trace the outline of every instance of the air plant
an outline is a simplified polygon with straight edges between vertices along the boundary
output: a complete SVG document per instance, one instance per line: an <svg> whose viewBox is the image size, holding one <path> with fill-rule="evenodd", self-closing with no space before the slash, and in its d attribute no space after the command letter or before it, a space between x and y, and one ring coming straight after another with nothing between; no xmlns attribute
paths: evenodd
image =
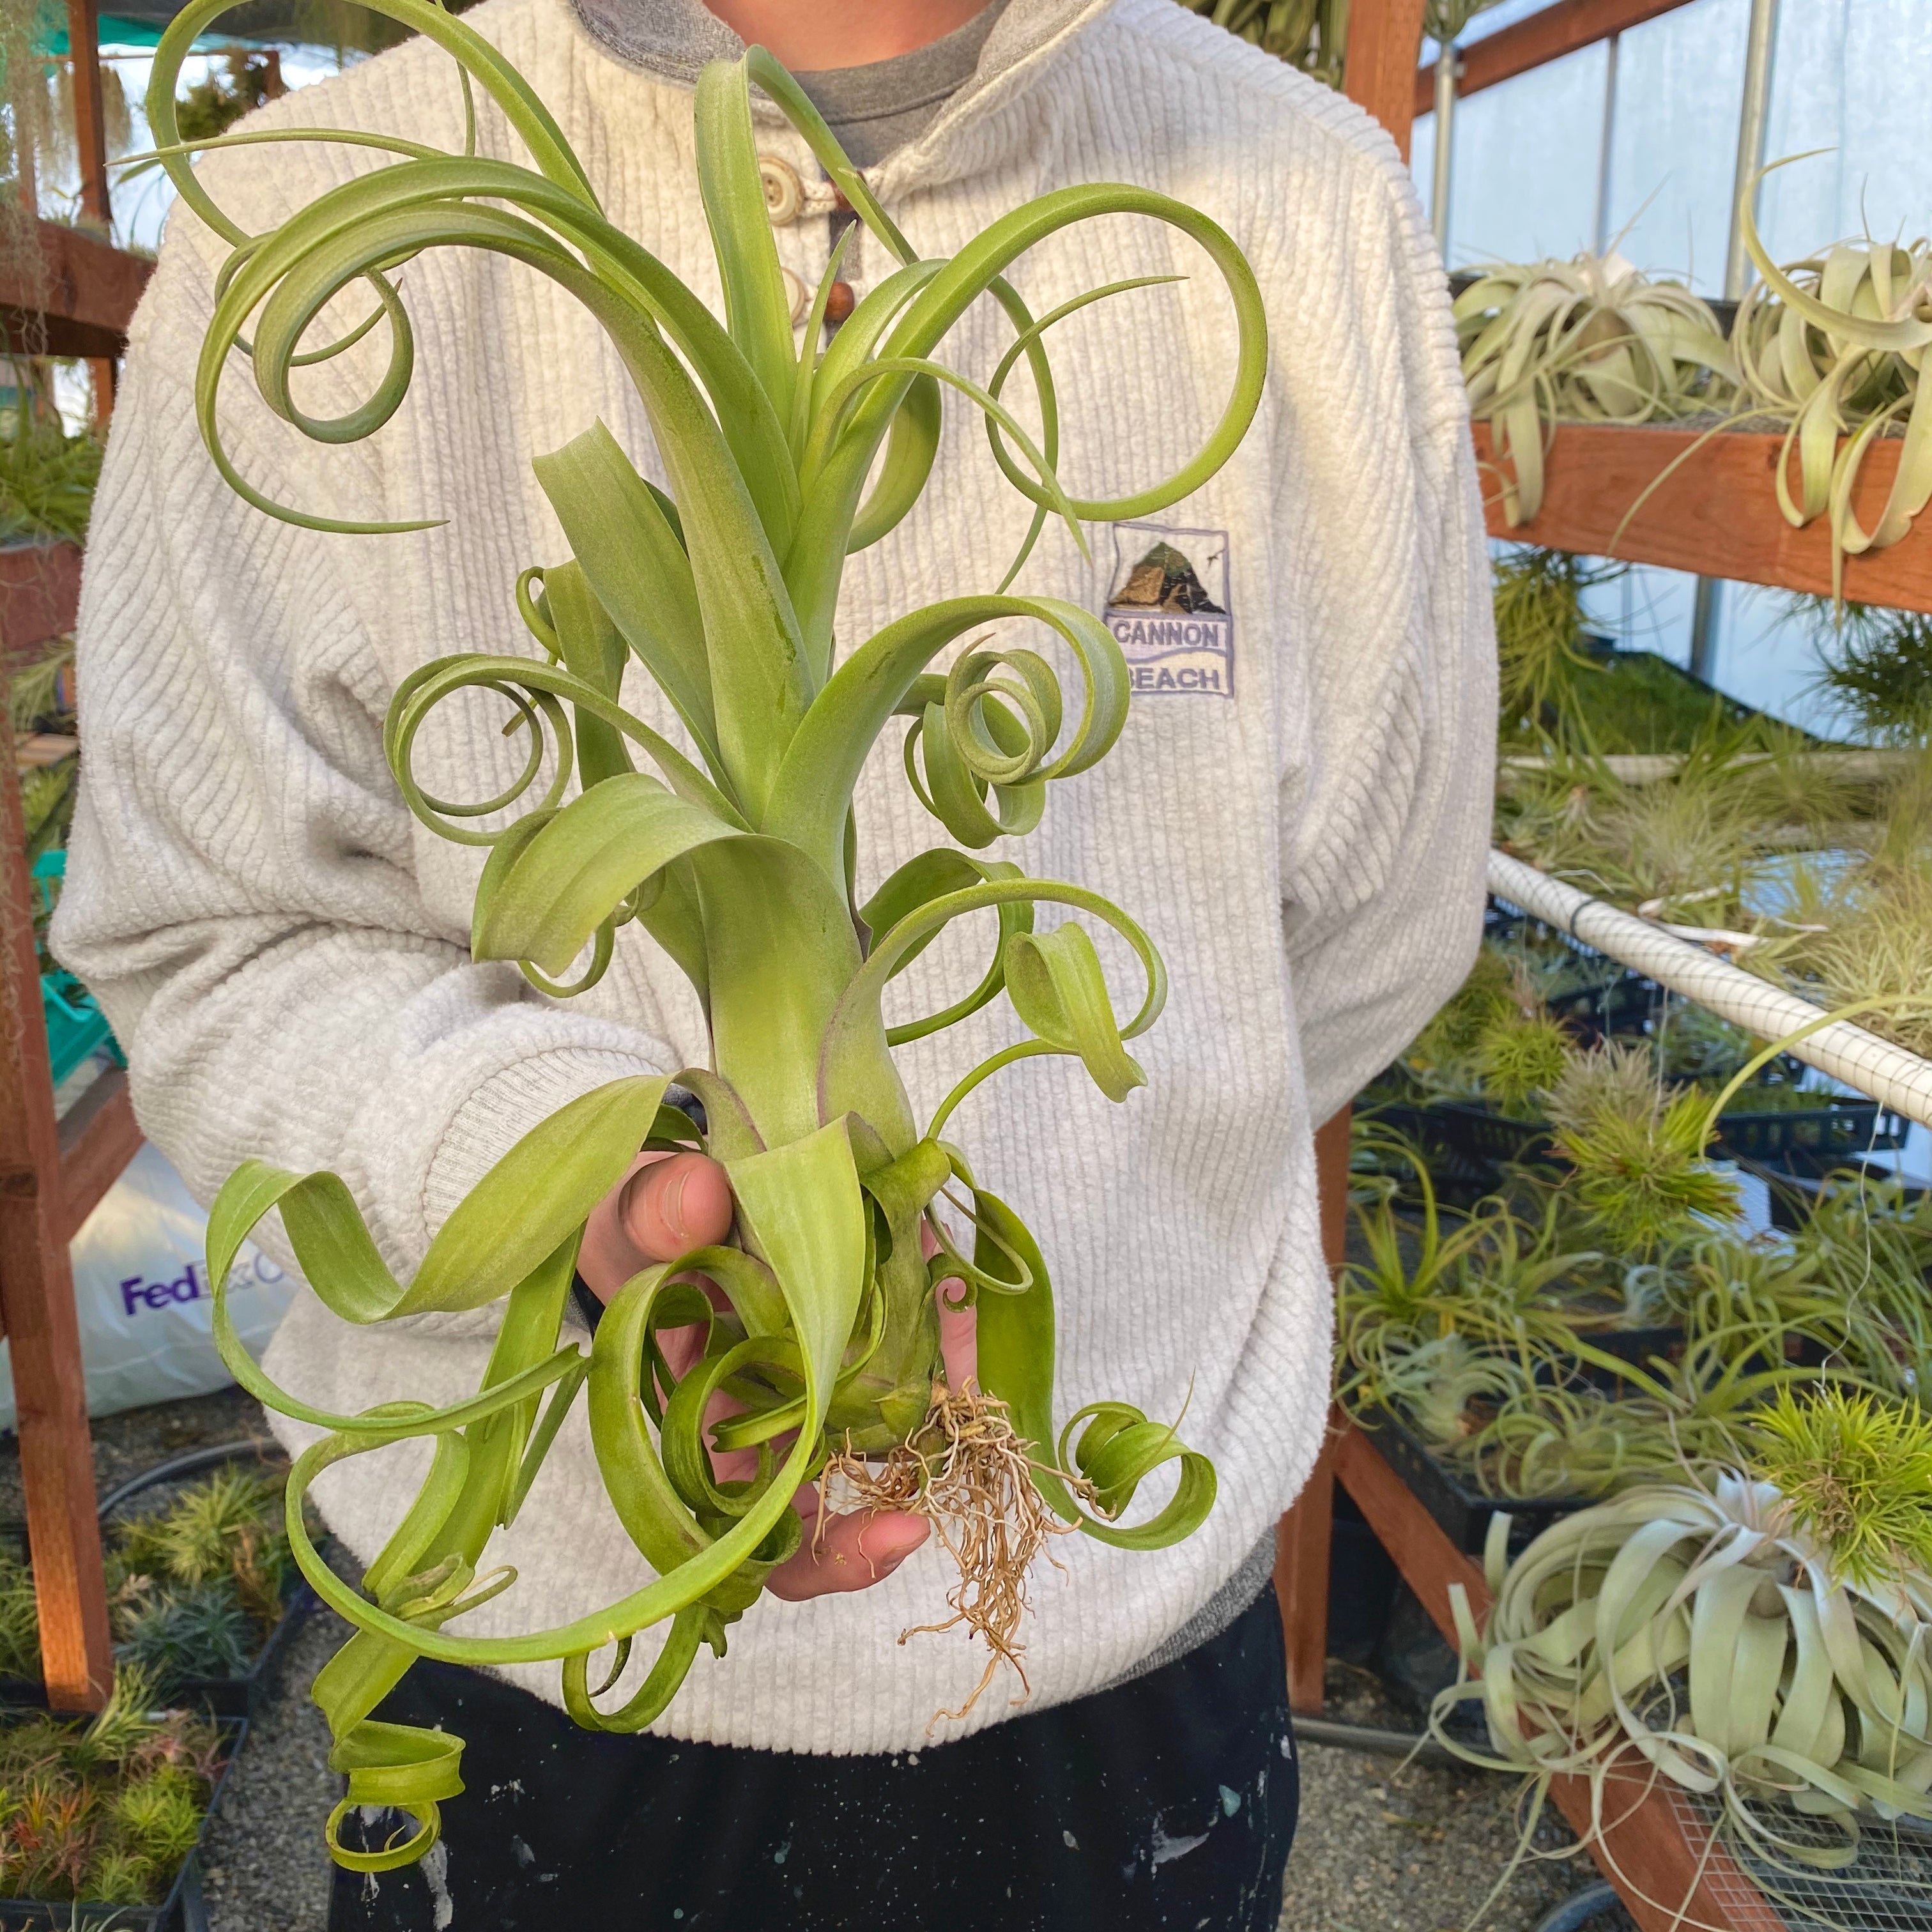
<svg viewBox="0 0 1932 1932"><path fill-rule="evenodd" d="M41 1668L37 1598L31 1565L10 1544L0 1544L0 1677L37 1678Z"/></svg>
<svg viewBox="0 0 1932 1932"><path fill-rule="evenodd" d="M1742 300L1731 334L1742 410L1777 415L1789 422L1775 478L1780 511L1797 528L1826 517L1832 530L1834 602L1842 602L1845 560L1898 542L1932 496L1932 415L1925 351L1932 343L1932 242L1876 242L1868 238L1841 242L1781 268L1763 248L1747 196L1740 200L1742 237L1762 278ZM1905 430L1896 475L1877 518L1867 529L1852 502L1873 441L1894 425ZM1791 488L1790 457L1798 455L1798 488Z"/></svg>
<svg viewBox="0 0 1932 1932"><path fill-rule="evenodd" d="M1339 91L1343 84L1350 0L1180 0L1180 4Z"/></svg>
<svg viewBox="0 0 1932 1932"><path fill-rule="evenodd" d="M1499 667L1499 724L1505 740L1554 736L1569 741L1585 735L1592 680L1602 680L1604 669L1583 651L1583 593L1621 574L1624 566L1593 565L1571 554L1522 545L1497 558L1492 566L1493 608Z"/></svg>
<svg viewBox="0 0 1932 1932"><path fill-rule="evenodd" d="M269 500L239 474L221 441L217 390L244 338L261 394L296 428L334 439L375 432L406 393L413 352L394 267L430 247L474 246L533 267L585 304L614 344L650 419L668 490L648 483L601 424L535 466L574 555L524 572L516 595L538 654L446 657L413 671L394 694L386 747L404 799L438 835L488 851L475 902L473 956L518 962L537 988L563 998L601 977L623 924L639 924L692 982L709 1022L710 1065L602 1086L532 1128L447 1219L408 1285L394 1280L340 1180L249 1162L220 1192L208 1237L218 1342L236 1378L270 1406L323 1432L291 1472L287 1532L303 1574L357 1632L316 1682L349 1787L327 1830L340 1863L382 1870L419 1858L436 1838L439 1804L460 1790L458 1739L369 1722L369 1712L418 1655L482 1665L560 1659L565 1704L586 1727L634 1732L664 1711L703 1644L716 1651L801 1535L791 1496L838 1452L883 1460L929 1426L940 1366L934 1286L954 1280L978 1305L979 1384L944 1396L991 1457L997 1403L1040 1496L1062 1521L1118 1546L1156 1548L1188 1534L1213 1504L1212 1465L1125 1402L1093 1402L1054 1430L1052 1289L1032 1236L945 1136L962 1106L993 1072L1036 1054L1073 1056L1117 1102L1144 1081L1127 1044L1154 1022L1165 996L1161 960L1143 929L1095 892L973 854L1038 824L1050 784L1087 771L1118 736L1130 688L1115 640L1086 610L1000 587L911 612L833 662L832 618L845 556L883 538L914 508L938 452L942 386L980 409L996 462L1036 512L1010 584L1046 521L1142 517L1191 494L1228 458L1256 411L1265 366L1265 325L1252 272L1222 229L1172 198L1126 185L1070 186L1015 210L946 262L920 259L786 71L760 50L706 69L696 88L698 176L725 294L724 325L662 263L610 224L555 122L492 44L425 0L380 0L377 10L439 43L499 106L535 166L344 135L394 158L334 188L266 237L246 235L212 202L175 138L174 81L195 37L229 0L194 0L171 25L156 57L148 115L184 203L235 247L218 289L196 382L199 422L220 473L262 511L325 532L421 526L328 520ZM1165 222L1198 244L1227 288L1240 342L1226 411L1202 450L1161 484L1106 502L1070 498L1057 477L1057 411L1042 338L1061 316L1141 282L1115 283L1036 318L1004 276L1028 248L1077 221L1124 212ZM357 1323L501 1304L503 1318L480 1392L442 1410L395 1404L356 1416L319 1412L268 1381L235 1336L224 1286L239 1243L272 1208L324 1305ZM609 1502L655 1576L622 1600L558 1628L485 1640L445 1628L514 1582L479 1570L495 1527L512 1520L580 1392ZM636 1276L608 1305L588 1358L560 1333L580 1230L640 1148L704 1148L727 1168L740 1244L698 1250ZM866 296L820 353L836 252L797 339L765 209L750 114L754 83L786 114L898 269ZM321 1561L301 1520L300 1500L322 1468L409 1437L434 1444L424 1487L357 1591ZM522 778L498 796L466 805L429 796L412 770L418 734L446 699L481 692L503 703L528 752ZM392 331L389 371L350 422L312 424L288 399L308 327L332 298L361 287ZM952 838L862 893L853 790L869 751L897 718L914 790ZM944 1012L889 1028L880 1001L892 978L952 920L994 912L999 947L976 992ZM929 1119L915 1118L891 1052L982 1009L1004 992L1027 1036L963 1076ZM1014 340L983 387L934 358L953 322L986 294L1011 319ZM1036 926L1038 906L1083 914L1123 941L1143 977L1138 1004L1119 1016L1085 926ZM652 1627L666 1637L639 1690L614 1712L594 1702L592 1658L616 1646L610 1682ZM634 652L688 731L688 758L617 701ZM354 1852L336 1837L343 1816L372 1801L414 1817L407 1841ZM1077 702L1036 649L985 638L1006 620L1028 620L1078 666ZM1142 1477L1178 1462L1178 1486L1150 1522L1123 1520ZM1022 359L1037 391L1037 442L999 399ZM694 1325L699 1360L674 1376L658 1338ZM755 1450L755 1475L720 1481L710 1450ZM665 1103L674 1080L703 1102L704 1128ZM945 1198L974 1226L969 1252L938 1211ZM723 1388L742 1406L707 1430L707 1400ZM526 802L504 830L478 821Z"/></svg>
<svg viewBox="0 0 1932 1932"><path fill-rule="evenodd" d="M1540 764L1507 767L1497 801L1497 835L1504 849L1609 901L1667 922L1727 932L1740 928L1746 940L1790 924L1768 910L1790 887L1793 853L1838 845L1855 814L1868 805L1870 787L1842 764L1821 759L1804 735L1762 718L1736 725L1714 713L1694 743L1671 760L1669 770L1625 777L1610 760L1556 748Z"/></svg>
<svg viewBox="0 0 1932 1932"><path fill-rule="evenodd" d="M237 1678L245 1673L260 1646L260 1634L242 1607L232 1585L224 1580L178 1592L145 1593L130 1601L124 1598L116 1602L116 1662L140 1664L162 1688L197 1678Z"/></svg>
<svg viewBox="0 0 1932 1932"><path fill-rule="evenodd" d="M1760 1417L1747 1459L1638 1489L1560 1520L1506 1566L1507 1516L1493 1523L1485 1565L1495 1599L1480 1634L1462 1586L1450 1588L1466 1675L1436 1701L1430 1726L1440 1743L1468 1762L1530 1774L1539 1808L1552 1777L1581 1775L1592 1786L1594 1816L1616 1805L1606 1782L1617 1775L1658 1778L1718 1802L1724 1830L1774 1869L1840 1868L1856 1854L1863 1822L1931 1816L1932 1739L1926 1733L1932 1678L1923 1625L1932 1612L1932 1424L1918 1412L1826 1388L1777 1401ZM1487 1750L1470 1747L1446 1720L1472 1702L1487 1719ZM1787 1804L1828 1832L1829 1843L1792 1828Z"/></svg>
<svg viewBox="0 0 1932 1932"><path fill-rule="evenodd" d="M1443 1005L1400 1058L1400 1070L1424 1095L1432 1097L1487 1099L1512 1114L1529 1117L1534 1098L1560 1077L1576 1043L1569 1030L1551 1013L1538 987L1544 974L1521 950L1507 951L1492 943L1484 945L1462 986Z"/></svg>
<svg viewBox="0 0 1932 1932"><path fill-rule="evenodd" d="M1384 1400L1396 1404L1425 1440L1440 1450L1463 1442L1479 1424L1479 1411L1516 1393L1528 1380L1520 1364L1505 1355L1478 1346L1461 1332L1453 1330L1420 1340L1390 1358L1385 1368L1382 1391Z"/></svg>
<svg viewBox="0 0 1932 1932"><path fill-rule="evenodd" d="M159 1902L197 1840L224 1749L220 1732L206 1720L181 1712L151 1716L154 1684L137 1666L122 1666L106 1706L85 1724L35 1713L0 1726L0 1895L140 1907ZM88 1916L85 1923L103 1928L122 1922Z"/></svg>
<svg viewBox="0 0 1932 1932"><path fill-rule="evenodd" d="M1922 864L1855 873L1841 881L1816 929L1790 934L1759 958L1747 955L1744 962L1753 969L1782 980L1804 996L1834 1008L1856 1005L1868 1010L1863 1024L1916 1054L1932 1054L1932 866Z"/></svg>
<svg viewBox="0 0 1932 1932"><path fill-rule="evenodd" d="M1594 1289L1593 1270L1603 1256L1566 1241L1562 1202L1551 1194L1532 1216L1504 1197L1492 1197L1445 1230L1426 1160L1400 1136L1369 1121L1361 1132L1384 1162L1408 1168L1418 1205L1406 1214L1390 1190L1360 1204L1355 1211L1363 1257L1349 1259L1336 1282L1336 1400L1361 1411L1392 1402L1401 1407L1434 1379L1448 1359L1433 1344L1454 1336L1507 1359L1502 1376L1510 1388L1534 1378L1574 1345L1578 1326L1607 1318L1573 1304L1572 1292L1580 1282Z"/></svg>
<svg viewBox="0 0 1932 1932"><path fill-rule="evenodd" d="M1491 265L1454 299L1454 308L1472 415L1491 424L1505 519L1512 529L1533 519L1542 505L1545 438L1560 421L1632 424L1680 418L1712 406L1734 376L1729 351L1712 310L1678 283L1651 280L1613 253L1526 265Z"/></svg>
<svg viewBox="0 0 1932 1932"><path fill-rule="evenodd" d="M1564 1076L1576 1048L1574 1036L1562 1023L1546 1012L1534 1012L1490 1024L1477 1043L1477 1064L1486 1090L1506 1112L1525 1113L1535 1100L1558 1084Z"/></svg>
<svg viewBox="0 0 1932 1932"><path fill-rule="evenodd" d="M1820 668L1811 690L1834 701L1867 741L1880 746L1922 746L1932 733L1932 616L1924 613L1849 602L1835 608L1829 598L1794 596L1790 601L1790 614L1810 626Z"/></svg>
<svg viewBox="0 0 1932 1932"><path fill-rule="evenodd" d="M1690 1238L1712 1222L1733 1217L1739 1208L1736 1183L1710 1164L1705 1154L1718 1105L1694 1089L1667 1090L1660 1085L1648 1048L1610 1042L1576 1058L1548 1097L1548 1112L1556 1131L1556 1146L1575 1169L1571 1184L1578 1200L1616 1249L1642 1258Z"/></svg>
<svg viewBox="0 0 1932 1932"><path fill-rule="evenodd" d="M8 432L0 434L0 541L20 538L53 538L78 543L84 538L102 461L102 445L91 434L67 435L57 428L40 424L22 410Z"/></svg>

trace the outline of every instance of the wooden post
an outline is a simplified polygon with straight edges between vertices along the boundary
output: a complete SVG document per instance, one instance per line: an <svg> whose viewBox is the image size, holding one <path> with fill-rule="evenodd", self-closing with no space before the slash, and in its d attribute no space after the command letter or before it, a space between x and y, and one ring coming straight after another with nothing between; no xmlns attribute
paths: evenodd
<svg viewBox="0 0 1932 1932"><path fill-rule="evenodd" d="M1319 1715L1323 1709L1330 1556L1334 1478L1334 1455L1340 1417L1331 1416L1322 1451L1301 1495L1279 1525L1274 1580L1286 1633L1291 1708L1305 1714ZM1315 1140L1318 1191L1324 1256L1332 1275L1346 1256L1351 1108L1346 1105L1316 1132Z"/></svg>
<svg viewBox="0 0 1932 1932"><path fill-rule="evenodd" d="M17 776L10 754L0 770L0 1316L10 1346L32 1563L35 1579L44 1672L51 1706L56 1709L98 1710L111 1687L113 1666L80 1340L68 1253L68 1205L32 928L32 903Z"/></svg>
<svg viewBox="0 0 1932 1932"><path fill-rule="evenodd" d="M81 208L84 224L96 230L104 240L111 238L112 220L106 159L103 91L98 28L98 0L67 0L70 57L73 68L76 148L80 161ZM116 364L111 358L91 358L88 362L92 384L94 420L97 430L104 430L111 416L116 383Z"/></svg>
<svg viewBox="0 0 1932 1932"><path fill-rule="evenodd" d="M1405 162L1408 159L1417 70L1420 62L1424 0L1354 0L1351 8L1345 65L1345 89L1349 98L1364 107L1390 133Z"/></svg>

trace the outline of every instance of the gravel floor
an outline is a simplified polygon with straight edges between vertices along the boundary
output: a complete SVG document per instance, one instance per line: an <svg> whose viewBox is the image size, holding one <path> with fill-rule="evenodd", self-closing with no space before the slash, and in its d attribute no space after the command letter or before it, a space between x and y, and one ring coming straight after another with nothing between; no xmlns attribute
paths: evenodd
<svg viewBox="0 0 1932 1932"><path fill-rule="evenodd" d="M1288 1876L1281 1932L1529 1932L1553 1903L1594 1878L1587 1859L1574 1854L1524 1864L1486 1913L1474 1917L1513 1854L1517 1839L1513 1782L1436 1766L1409 1766L1334 1748L1304 1747L1301 1820ZM334 1614L317 1608L290 1648L272 1704L251 1731L210 1830L206 1864L212 1932L325 1932L328 1882L319 1828L340 1787L326 1766L327 1730L306 1694L309 1682L346 1632ZM135 1472L194 1447L264 1435L260 1408L238 1389L102 1419L94 1427L96 1480L102 1492ZM1359 1724L1412 1730L1414 1716L1386 1701L1364 1673L1331 1664L1328 1714ZM10 1436L0 1441L0 1521L22 1516L16 1447ZM1545 1830L1542 1848L1561 1850L1561 1826Z"/></svg>
<svg viewBox="0 0 1932 1932"><path fill-rule="evenodd" d="M1516 1781L1479 1772L1373 1757L1344 1750L1304 1745L1300 1754L1303 1807L1288 1870L1280 1932L1528 1932L1557 1901L1597 1880L1597 1871L1559 1820L1540 1827L1534 1850L1492 1901L1489 1898L1519 1845ZM1384 1697L1365 1673L1330 1662L1325 1714L1332 1720L1413 1732L1415 1715ZM1591 1932L1622 1932L1630 1922L1618 1916L1597 1921Z"/></svg>

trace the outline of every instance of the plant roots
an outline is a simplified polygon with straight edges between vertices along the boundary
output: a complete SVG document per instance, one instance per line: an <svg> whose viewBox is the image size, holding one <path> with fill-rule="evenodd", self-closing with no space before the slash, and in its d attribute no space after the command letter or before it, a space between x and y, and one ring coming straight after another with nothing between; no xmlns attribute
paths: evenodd
<svg viewBox="0 0 1932 1932"><path fill-rule="evenodd" d="M831 1459L824 1475L828 1507L819 1516L820 1537L832 1499L872 1515L896 1511L922 1516L958 1568L958 1580L946 1599L953 1614L941 1622L913 1627L901 1634L901 1645L914 1634L940 1633L962 1624L984 1641L989 1652L982 1676L959 1708L936 1712L930 1726L964 1718L988 1688L1003 1661L1020 1678L1019 1703L1029 1694L1019 1627L1030 1610L1028 1581L1031 1568L1052 1538L1074 1532L1078 1524L1064 1521L1050 1510L1031 1479L1034 1444L1018 1436L1003 1400L986 1394L970 1378L958 1390L935 1379L928 1417L913 1439L874 1462L848 1451ZM1062 1482L1090 1502L1090 1484L1058 1470Z"/></svg>

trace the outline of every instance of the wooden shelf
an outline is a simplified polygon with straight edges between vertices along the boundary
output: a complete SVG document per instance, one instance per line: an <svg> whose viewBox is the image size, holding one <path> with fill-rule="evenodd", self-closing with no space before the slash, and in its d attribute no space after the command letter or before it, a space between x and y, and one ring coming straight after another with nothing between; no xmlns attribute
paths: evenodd
<svg viewBox="0 0 1932 1932"><path fill-rule="evenodd" d="M103 1076L62 1120L56 1118L18 776L11 757L0 764L0 1322L9 1346L44 1678L50 1706L56 1710L98 1710L110 1693L114 1670L82 1360L68 1244L140 1144L124 1072ZM80 164L82 210L93 232L39 221L39 263L24 273L0 268L0 332L12 350L91 359L97 426L105 426L128 325L154 265L106 242L110 217L94 0L68 0L74 140ZM81 558L75 545L15 545L0 551L0 691L12 665L74 624Z"/></svg>
<svg viewBox="0 0 1932 1932"><path fill-rule="evenodd" d="M1775 496L1776 468L1784 442L1780 436L1724 431L1708 437L1641 505L1612 548L1618 526L1648 487L1698 442L1698 434L1686 430L1563 425L1554 430L1545 455L1545 497L1537 517L1513 528L1504 520L1489 424L1478 422L1472 432L1484 476L1486 527L1497 538L1825 596L1832 590L1831 531L1824 518L1799 530L1785 522ZM1923 520L1896 545L1846 560L1845 592L1853 601L1932 612L1932 526ZM1888 437L1873 443L1862 466L1854 505L1869 527L1896 475L1902 441Z"/></svg>
<svg viewBox="0 0 1932 1932"><path fill-rule="evenodd" d="M0 324L10 349L17 352L90 358L115 358L124 352L128 326L155 264L81 229L40 220L38 224L41 279L0 267Z"/></svg>

